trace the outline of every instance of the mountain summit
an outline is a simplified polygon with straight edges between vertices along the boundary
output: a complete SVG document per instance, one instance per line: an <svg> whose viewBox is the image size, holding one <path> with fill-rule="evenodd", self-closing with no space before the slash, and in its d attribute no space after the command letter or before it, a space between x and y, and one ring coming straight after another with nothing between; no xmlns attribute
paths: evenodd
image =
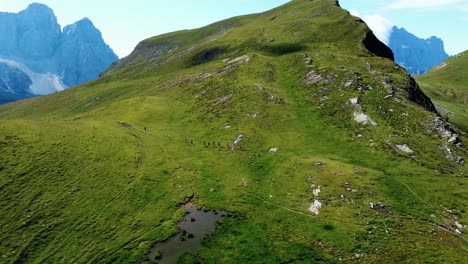
<svg viewBox="0 0 468 264"><path fill-rule="evenodd" d="M394 62L391 50L376 38L366 24L339 7L335 0L294 0L267 12L231 18L197 29L180 31L153 37L140 42L131 55L116 62L97 80L50 95L0 106L0 262L11 263L177 263L463 263L468 256L464 234L468 223L466 176L466 137L441 118L432 103L408 72ZM215 228L195 228L195 224L212 226L205 216L217 214ZM196 213L185 217L187 207Z"/></svg>
<svg viewBox="0 0 468 264"><path fill-rule="evenodd" d="M49 80L45 86L52 89L45 88L41 90L18 84L10 90L0 90L0 102L23 99L25 94L41 95L71 87L94 79L114 61L118 59L110 47L106 45L100 32L89 19L85 18L64 28L63 32L52 9L42 4L35 3L28 6L26 10L16 13L0 13L0 57L4 62L8 60L11 68L14 63L16 69L22 68L35 74L27 74L34 85L38 76L43 80ZM3 99L8 96L9 100Z"/></svg>

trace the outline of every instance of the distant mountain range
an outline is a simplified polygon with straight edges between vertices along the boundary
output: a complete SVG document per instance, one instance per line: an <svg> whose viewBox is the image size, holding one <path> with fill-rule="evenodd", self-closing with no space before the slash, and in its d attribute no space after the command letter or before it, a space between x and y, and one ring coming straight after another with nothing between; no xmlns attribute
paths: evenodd
<svg viewBox="0 0 468 264"><path fill-rule="evenodd" d="M0 64L0 103L5 103L39 95L43 95L62 90L94 79L112 63L119 58L104 41L101 33L87 17L62 29L58 22L53 10L45 5L35 3L28 6L26 10L16 13L0 13Z"/></svg>
<svg viewBox="0 0 468 264"><path fill-rule="evenodd" d="M444 49L444 44L442 40L434 36L427 39L421 39L404 29L394 26L388 44L394 53L395 61L403 67L410 73L413 75L422 75L438 64L449 58L449 56Z"/></svg>

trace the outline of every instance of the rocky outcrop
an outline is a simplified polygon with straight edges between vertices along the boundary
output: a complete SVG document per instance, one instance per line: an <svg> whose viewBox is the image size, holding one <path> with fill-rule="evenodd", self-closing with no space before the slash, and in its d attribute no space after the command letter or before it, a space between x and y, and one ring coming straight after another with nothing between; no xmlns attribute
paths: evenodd
<svg viewBox="0 0 468 264"><path fill-rule="evenodd" d="M390 59L390 60L394 60L394 55L391 49L389 48L376 37L372 32L373 31L369 31L364 39L362 43L366 48L368 50L372 53L378 56Z"/></svg>
<svg viewBox="0 0 468 264"><path fill-rule="evenodd" d="M408 99L422 106L429 111L434 112L432 113L437 113L437 111L433 103L429 97L421 90L419 86L416 82L414 78L410 77L409 80L407 87L408 95Z"/></svg>

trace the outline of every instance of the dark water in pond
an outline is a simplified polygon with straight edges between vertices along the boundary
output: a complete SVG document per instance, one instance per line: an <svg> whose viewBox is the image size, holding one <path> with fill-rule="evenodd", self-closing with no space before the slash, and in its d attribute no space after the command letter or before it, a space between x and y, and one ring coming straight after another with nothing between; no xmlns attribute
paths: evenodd
<svg viewBox="0 0 468 264"><path fill-rule="evenodd" d="M216 211L204 211L203 209L199 210L192 204L187 204L182 207L190 213L185 215L184 219L177 224L183 232L177 234L166 241L157 243L152 249L149 256L150 260L155 260L155 256L159 253L161 254L161 258L156 260L161 263L165 263L170 264L177 263L178 258L185 253L189 253L196 254L201 245L202 239L204 234L210 234L214 232L215 221L219 221L223 219L222 215L226 212L220 210ZM184 240L179 239L183 236Z"/></svg>

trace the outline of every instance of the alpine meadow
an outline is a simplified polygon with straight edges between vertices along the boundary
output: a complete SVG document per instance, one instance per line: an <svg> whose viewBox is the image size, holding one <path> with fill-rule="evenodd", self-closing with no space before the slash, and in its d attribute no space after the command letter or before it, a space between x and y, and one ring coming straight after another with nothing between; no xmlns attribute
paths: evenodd
<svg viewBox="0 0 468 264"><path fill-rule="evenodd" d="M98 79L61 92L0 106L0 263L165 263L164 251L157 258L149 256L154 246L184 231L178 225L187 211L182 206L188 203L204 210L224 210L222 221L216 221L214 232L203 236L201 247L195 253L185 253L177 263L464 263L468 258L467 230L466 112L447 116L443 109L456 112L456 105L463 105L457 83L449 90L456 95L455 110L421 77L429 96L435 96L436 107L419 87L418 83L394 60L392 51L378 40L362 20L351 15L332 0L293 0L268 12L238 16L197 29L174 32L141 41L130 55L112 64ZM436 77L437 69L428 73Z"/></svg>

